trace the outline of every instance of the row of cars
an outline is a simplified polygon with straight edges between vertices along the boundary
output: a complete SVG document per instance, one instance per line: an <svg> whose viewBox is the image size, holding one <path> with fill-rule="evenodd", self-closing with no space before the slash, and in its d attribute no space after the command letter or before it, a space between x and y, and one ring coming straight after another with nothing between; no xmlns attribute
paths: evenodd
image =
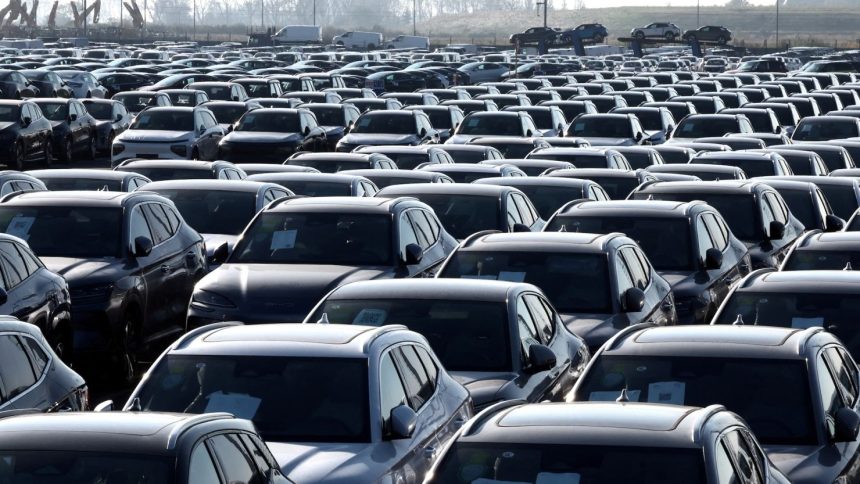
<svg viewBox="0 0 860 484"><path fill-rule="evenodd" d="M630 37L640 41L647 39L657 39L669 43L673 43L679 40L686 42L697 41L724 45L732 40L732 32L724 26L704 26L682 32L676 24L669 22L656 22L634 28L630 31ZM587 23L568 30L559 28L545 27L532 27L520 33L512 34L509 39L510 43L519 45L543 42L546 46L561 45L569 45L574 37L596 43L603 43L609 35L607 28L599 23Z"/></svg>

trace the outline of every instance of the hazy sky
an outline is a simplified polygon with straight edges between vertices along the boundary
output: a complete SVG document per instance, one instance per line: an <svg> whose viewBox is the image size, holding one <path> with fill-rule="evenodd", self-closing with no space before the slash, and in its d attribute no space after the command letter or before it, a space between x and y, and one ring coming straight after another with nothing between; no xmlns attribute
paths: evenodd
<svg viewBox="0 0 860 484"><path fill-rule="evenodd" d="M650 5L665 6L669 5L674 6L695 6L698 0L586 0L587 7L595 8L604 7L631 6L646 6ZM727 0L701 0L701 5L724 5ZM775 0L750 0L750 3L757 5L775 5Z"/></svg>

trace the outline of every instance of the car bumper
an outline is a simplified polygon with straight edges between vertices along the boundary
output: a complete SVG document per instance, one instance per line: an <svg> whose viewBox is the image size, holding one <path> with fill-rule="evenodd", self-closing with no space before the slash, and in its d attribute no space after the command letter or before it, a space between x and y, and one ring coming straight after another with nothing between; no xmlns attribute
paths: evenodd
<svg viewBox="0 0 860 484"><path fill-rule="evenodd" d="M223 144L219 146L219 159L236 163L282 163L293 154L297 151L297 147L293 145L237 144Z"/></svg>
<svg viewBox="0 0 860 484"><path fill-rule="evenodd" d="M125 160L133 158L152 159L190 159L192 151L192 145L185 143L146 143L114 142L112 146L111 161L113 167ZM185 150L184 156L176 151L172 148L182 146ZM117 152L118 145L124 147L121 151Z"/></svg>

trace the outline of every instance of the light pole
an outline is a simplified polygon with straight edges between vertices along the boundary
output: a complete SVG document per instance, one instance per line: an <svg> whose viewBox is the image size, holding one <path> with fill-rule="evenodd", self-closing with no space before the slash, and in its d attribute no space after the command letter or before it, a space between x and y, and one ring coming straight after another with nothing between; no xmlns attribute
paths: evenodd
<svg viewBox="0 0 860 484"><path fill-rule="evenodd" d="M196 0L194 0L193 3L193 37L192 41L196 40Z"/></svg>
<svg viewBox="0 0 860 484"><path fill-rule="evenodd" d="M264 0L261 0L261 28L264 32L265 30L264 11Z"/></svg>
<svg viewBox="0 0 860 484"><path fill-rule="evenodd" d="M417 35L416 19L417 5L417 0L413 0L413 10L412 14L413 26L413 36Z"/></svg>
<svg viewBox="0 0 860 484"><path fill-rule="evenodd" d="M697 0L697 28L699 28L701 26L700 21L700 0Z"/></svg>
<svg viewBox="0 0 860 484"><path fill-rule="evenodd" d="M317 24L316 19L316 0L313 0L313 25L315 25Z"/></svg>
<svg viewBox="0 0 860 484"><path fill-rule="evenodd" d="M87 20L87 0L83 0L83 16L84 14L83 23L83 28L84 36L86 39L87 35L87 31L88 27Z"/></svg>
<svg viewBox="0 0 860 484"><path fill-rule="evenodd" d="M782 0L776 0L776 46L778 50L779 48L779 13L780 1Z"/></svg>

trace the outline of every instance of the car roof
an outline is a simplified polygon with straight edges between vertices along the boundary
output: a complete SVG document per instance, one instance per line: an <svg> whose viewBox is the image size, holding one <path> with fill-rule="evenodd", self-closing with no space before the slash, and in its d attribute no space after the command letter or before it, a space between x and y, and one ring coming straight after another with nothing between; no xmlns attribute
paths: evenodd
<svg viewBox="0 0 860 484"><path fill-rule="evenodd" d="M640 192L645 193L653 192L662 193L666 192L673 193L723 193L727 194L742 193L753 193L758 186L763 184L747 180L726 180L724 181L700 181L690 182L686 181L670 182L655 182L641 187Z"/></svg>
<svg viewBox="0 0 860 484"><path fill-rule="evenodd" d="M348 185L358 180L363 180L366 178L353 174L342 171L337 173L292 172L269 172L250 175L246 180L278 184L279 182L298 181L303 181L326 182L335 184L340 183ZM388 171L386 170L364 170L368 172L377 171ZM390 170L394 172L400 170Z"/></svg>
<svg viewBox="0 0 860 484"><path fill-rule="evenodd" d="M326 299L344 300L351 299L420 299L495 302L504 303L512 293L524 290L540 292L535 286L526 283L491 280L461 279L439 279L417 278L415 279L396 279L363 281L343 285L334 290Z"/></svg>
<svg viewBox="0 0 860 484"><path fill-rule="evenodd" d="M395 196L406 196L428 194L473 195L476 196L485 196L497 198L502 196L508 192L516 189L510 187L479 184L451 183L421 183L423 184L394 185L383 188L377 195L378 197Z"/></svg>
<svg viewBox="0 0 860 484"><path fill-rule="evenodd" d="M785 292L805 293L842 294L853 294L860 293L860 273L852 270L806 270L802 271L789 271L781 272L771 271L750 275L737 290L741 292L747 291L758 292L762 291L778 293ZM841 246L848 245L849 238L837 238L833 250L839 250ZM855 241L849 250L855 250L857 246Z"/></svg>
<svg viewBox="0 0 860 484"><path fill-rule="evenodd" d="M123 162L113 169L119 171L134 171L134 167L149 168L181 168L187 170L205 170L210 171L220 164L224 164L229 162L219 161L187 160L182 159L130 159Z"/></svg>
<svg viewBox="0 0 860 484"><path fill-rule="evenodd" d="M262 188L272 186L271 184L256 181L242 180L188 179L181 180L166 180L147 183L141 190L149 191L162 190L195 190L222 191L256 193Z"/></svg>
<svg viewBox="0 0 860 484"><path fill-rule="evenodd" d="M568 168L564 169L555 170L548 175L553 176L571 176L592 177L615 178L638 178L638 172L631 170L625 170L605 168Z"/></svg>
<svg viewBox="0 0 860 484"><path fill-rule="evenodd" d="M503 177L483 178L473 181L472 184L482 184L503 186L516 187L528 187L532 186L566 188L574 188L578 190L591 185L596 185L595 181L575 178L555 177L544 176L536 177L531 177Z"/></svg>
<svg viewBox="0 0 860 484"><path fill-rule="evenodd" d="M702 203L666 201L638 200L619 200L617 201L588 201L569 206L557 214L561 216L602 216L617 215L637 217L638 216L651 218L656 217L686 217L696 205L702 205Z"/></svg>
<svg viewBox="0 0 860 484"><path fill-rule="evenodd" d="M577 253L605 253L608 245L611 241L624 235L619 233L601 234L566 232L536 232L508 233L494 232L471 237L462 243L459 250L471 251L472 250L544 252Z"/></svg>
<svg viewBox="0 0 860 484"><path fill-rule="evenodd" d="M119 171L98 169L74 168L69 168L65 169L52 169L30 170L25 173L40 179L45 178L66 178L73 179L84 178L104 180L108 181L112 180L116 180L120 181L135 176L145 178L141 175L130 171Z"/></svg>
<svg viewBox="0 0 860 484"><path fill-rule="evenodd" d="M127 199L141 195L139 192L88 191L36 191L32 192L24 192L4 202L3 205L37 206L54 206L58 205L73 206L88 206L121 207Z"/></svg>
<svg viewBox="0 0 860 484"><path fill-rule="evenodd" d="M346 197L305 197L285 199L280 203L271 205L264 210L268 212L291 212L295 211L314 212L329 212L336 211L342 213L356 213L389 214L396 204L404 200L404 197L396 198L354 197L344 196Z"/></svg>

